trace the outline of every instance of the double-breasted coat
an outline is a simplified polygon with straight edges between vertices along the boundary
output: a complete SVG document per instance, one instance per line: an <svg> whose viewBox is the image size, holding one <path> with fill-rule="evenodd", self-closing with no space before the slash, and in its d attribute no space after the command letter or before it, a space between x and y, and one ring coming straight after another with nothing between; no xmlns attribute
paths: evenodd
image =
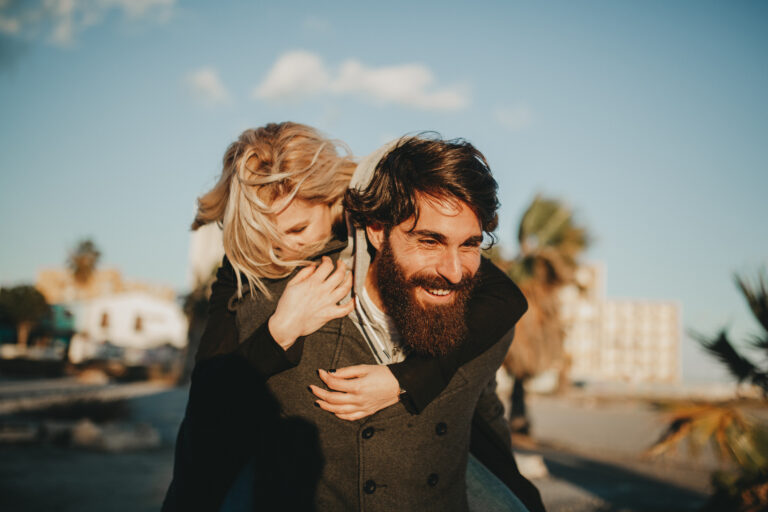
<svg viewBox="0 0 768 512"><path fill-rule="evenodd" d="M296 366L271 377L266 382L284 417L296 418L316 427L323 464L315 494L315 504L318 510L381 511L468 510L465 481L472 420L479 402L487 404L499 400L487 395L512 339L511 331L482 354L460 368L443 391L419 415L413 415L401 404L396 404L360 421L353 422L343 421L315 406L307 388L308 384L324 385L317 374L317 368L333 368L376 363L357 327L347 317L332 321L305 339L301 359ZM236 307L238 331L241 339L245 339L272 314L275 302L250 299L246 296ZM273 296L280 297L285 281L274 283ZM499 421L504 421L500 414L495 414Z"/></svg>

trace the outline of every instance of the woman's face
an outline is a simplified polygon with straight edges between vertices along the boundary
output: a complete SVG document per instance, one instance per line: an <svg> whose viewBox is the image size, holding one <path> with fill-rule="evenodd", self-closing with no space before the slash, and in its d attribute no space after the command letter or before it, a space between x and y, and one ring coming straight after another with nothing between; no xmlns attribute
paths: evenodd
<svg viewBox="0 0 768 512"><path fill-rule="evenodd" d="M300 199L294 199L276 215L276 227L284 237L286 246L279 247L281 257L287 259L308 257L309 255L303 253L302 249L307 246L324 240L330 236L332 228L332 219L330 205L323 203L311 202ZM277 199L278 205L281 199Z"/></svg>

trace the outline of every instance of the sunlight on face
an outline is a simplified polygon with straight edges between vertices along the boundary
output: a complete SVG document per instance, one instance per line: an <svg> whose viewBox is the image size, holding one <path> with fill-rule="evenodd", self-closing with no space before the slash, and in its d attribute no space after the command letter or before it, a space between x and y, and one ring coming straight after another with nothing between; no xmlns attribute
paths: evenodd
<svg viewBox="0 0 768 512"><path fill-rule="evenodd" d="M432 278L425 280L437 283L441 281L455 285L468 277L474 276L480 265L480 247L483 240L482 229L478 217L467 204L459 200L443 200L418 196L419 217L414 227L413 217L392 228L388 240L393 257L405 279L410 280L416 276ZM441 286L437 284L426 286L420 284L413 289L417 301L424 306L452 304L456 297L456 293L451 286ZM385 235L383 228L368 226L368 236L380 251ZM377 294L369 288L375 302Z"/></svg>
<svg viewBox="0 0 768 512"><path fill-rule="evenodd" d="M310 256L302 252L303 248L312 244L323 241L330 236L332 228L332 219L330 205L323 203L311 202L300 199L294 199L275 216L276 227L284 237L285 246L279 247L283 258L300 258Z"/></svg>
<svg viewBox="0 0 768 512"><path fill-rule="evenodd" d="M483 239L480 223L476 215L467 204L461 201L451 201L431 200L421 196L418 200L420 214L415 227L410 219L393 228L389 239L395 260L399 262L407 279L416 274L437 276L453 284L459 283L466 276L472 276L477 272L480 262L480 248ZM437 288L429 289L419 286L415 291L417 299L423 304L442 304L451 303L454 299L454 292Z"/></svg>

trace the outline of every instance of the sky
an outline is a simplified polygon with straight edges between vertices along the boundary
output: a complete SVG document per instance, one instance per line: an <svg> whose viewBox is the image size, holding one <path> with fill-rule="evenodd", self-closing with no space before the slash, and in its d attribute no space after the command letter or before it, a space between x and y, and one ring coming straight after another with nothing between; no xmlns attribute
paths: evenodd
<svg viewBox="0 0 768 512"><path fill-rule="evenodd" d="M224 150L244 129L287 120L309 124L342 141L359 157L401 134L430 130L469 140L485 154L501 187L499 242L509 256L516 254L516 224L536 193L567 202L593 239L584 259L604 264L607 297L677 301L682 311L684 378L688 381L725 379L725 373L689 338L690 329L710 335L725 327L737 341L759 331L733 281L735 271L751 277L768 264L768 149L768 3L758 1L402 2L279 2L151 0L0 0L0 275L0 286L33 283L39 268L62 266L71 247L90 236L102 250L102 266L119 268L127 279L167 284L182 293L187 290L189 231L197 197L215 184Z"/></svg>

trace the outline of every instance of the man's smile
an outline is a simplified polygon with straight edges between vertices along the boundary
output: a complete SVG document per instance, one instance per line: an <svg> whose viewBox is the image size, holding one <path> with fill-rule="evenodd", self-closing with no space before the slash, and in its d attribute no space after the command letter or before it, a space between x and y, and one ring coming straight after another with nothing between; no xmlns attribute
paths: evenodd
<svg viewBox="0 0 768 512"><path fill-rule="evenodd" d="M453 302L455 297L455 290L436 288L428 288L421 286L414 287L417 297L422 304L427 305L445 305Z"/></svg>

